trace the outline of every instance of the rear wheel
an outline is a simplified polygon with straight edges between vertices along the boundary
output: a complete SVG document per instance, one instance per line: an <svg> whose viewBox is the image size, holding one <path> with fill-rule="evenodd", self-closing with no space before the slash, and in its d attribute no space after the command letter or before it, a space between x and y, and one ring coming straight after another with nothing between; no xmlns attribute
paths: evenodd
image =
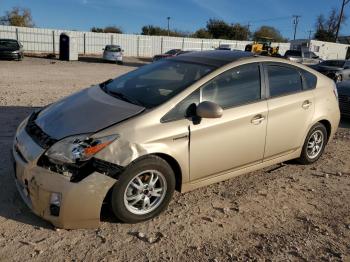
<svg viewBox="0 0 350 262"><path fill-rule="evenodd" d="M173 170L166 161L159 157L155 156L149 156L149 157L141 159L130 165L120 176L120 178L114 186L111 199L111 203L113 212L118 219L127 223L135 223L153 218L162 212L168 205L172 197L175 187L175 176Z"/></svg>
<svg viewBox="0 0 350 262"><path fill-rule="evenodd" d="M308 134L304 143L301 155L299 159L298 159L300 163L305 164L309 164L313 163L319 159L323 153L326 145L328 141L326 140L328 139L327 134L327 130L323 124L319 123L316 123L311 129Z"/></svg>

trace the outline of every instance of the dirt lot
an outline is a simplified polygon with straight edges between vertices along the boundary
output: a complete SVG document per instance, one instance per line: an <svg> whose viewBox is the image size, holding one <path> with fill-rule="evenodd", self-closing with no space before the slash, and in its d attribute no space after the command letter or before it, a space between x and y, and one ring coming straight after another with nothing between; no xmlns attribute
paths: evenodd
<svg viewBox="0 0 350 262"><path fill-rule="evenodd" d="M350 261L350 122L343 121L334 140L330 142L323 157L315 165L303 166L293 163L288 163L245 175L234 179L184 194L176 194L167 211L157 218L150 221L134 225L122 224L115 221L110 213L105 212L100 228L93 230L56 230L49 224L32 214L22 201L15 187L9 151L14 133L19 121L37 107L43 106L80 89L123 73L140 66L142 62L135 60L130 60L123 66L101 63L93 59L70 63L53 60L34 58L25 58L24 62L0 61L0 145L1 149L0 166L0 261L137 261L259 261L263 260L276 261L286 260L293 261Z"/></svg>

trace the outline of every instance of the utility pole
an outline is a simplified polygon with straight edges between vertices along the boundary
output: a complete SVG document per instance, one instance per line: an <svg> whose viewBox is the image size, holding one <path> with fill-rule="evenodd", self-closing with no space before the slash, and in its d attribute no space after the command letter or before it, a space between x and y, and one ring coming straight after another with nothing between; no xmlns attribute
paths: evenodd
<svg viewBox="0 0 350 262"><path fill-rule="evenodd" d="M248 21L247 28L247 38L246 36L247 40L249 40L249 38L250 28L252 24L249 22Z"/></svg>
<svg viewBox="0 0 350 262"><path fill-rule="evenodd" d="M168 37L170 34L170 26L169 25L171 17L168 16L167 19L167 23Z"/></svg>
<svg viewBox="0 0 350 262"><path fill-rule="evenodd" d="M310 30L306 31L309 33L308 39L310 40L311 39L311 35L313 31L314 30Z"/></svg>
<svg viewBox="0 0 350 262"><path fill-rule="evenodd" d="M341 23L343 18L344 9L345 5L347 5L350 1L350 0L343 0L340 14L337 26L336 34L335 38L335 42L339 41L338 40L338 37Z"/></svg>
<svg viewBox="0 0 350 262"><path fill-rule="evenodd" d="M299 15L293 15L294 21L293 19L294 29L294 36L293 38L295 41L296 37L297 27L299 22L299 18L302 16Z"/></svg>

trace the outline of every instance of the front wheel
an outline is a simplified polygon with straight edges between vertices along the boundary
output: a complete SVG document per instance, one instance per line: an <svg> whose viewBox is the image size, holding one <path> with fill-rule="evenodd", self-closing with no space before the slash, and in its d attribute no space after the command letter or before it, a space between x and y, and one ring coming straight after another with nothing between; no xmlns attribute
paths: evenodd
<svg viewBox="0 0 350 262"><path fill-rule="evenodd" d="M128 223L135 223L150 219L161 213L168 205L175 189L175 175L172 169L166 161L159 157L155 156L148 156L150 157L143 158L131 164L126 169L120 176L120 178L114 186L111 199L112 210L116 217L123 222Z"/></svg>
<svg viewBox="0 0 350 262"><path fill-rule="evenodd" d="M315 162L320 158L324 151L326 145L328 141L327 132L327 131L324 125L320 123L316 123L311 129L308 134L304 143L301 155L299 159L298 159L300 163L305 164L310 164Z"/></svg>

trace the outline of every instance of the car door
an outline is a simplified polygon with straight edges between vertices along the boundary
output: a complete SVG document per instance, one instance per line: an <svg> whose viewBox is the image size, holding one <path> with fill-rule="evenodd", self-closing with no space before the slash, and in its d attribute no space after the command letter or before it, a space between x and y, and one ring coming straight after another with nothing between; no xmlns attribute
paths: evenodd
<svg viewBox="0 0 350 262"><path fill-rule="evenodd" d="M222 117L214 119L203 119L199 122L190 124L190 178L192 181L204 178L258 163L262 162L264 151L266 131L267 103L264 99L264 86L261 81L260 66L258 63L250 63L233 68L221 74L210 81L200 88L201 101L211 101L216 103L224 109Z"/></svg>
<svg viewBox="0 0 350 262"><path fill-rule="evenodd" d="M268 89L267 90L269 99L267 100L268 110L268 116L266 142L264 161L266 161L292 152L301 146L314 113L314 98L312 89L306 89L305 79L301 72L298 68L280 63L264 63Z"/></svg>

